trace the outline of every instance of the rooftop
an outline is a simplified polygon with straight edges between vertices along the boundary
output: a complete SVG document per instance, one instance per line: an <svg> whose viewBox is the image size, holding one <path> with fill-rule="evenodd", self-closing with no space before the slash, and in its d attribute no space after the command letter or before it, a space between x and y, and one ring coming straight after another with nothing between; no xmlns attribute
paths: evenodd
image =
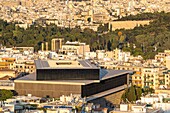
<svg viewBox="0 0 170 113"><path fill-rule="evenodd" d="M66 84L79 84L84 85L96 82L100 82L101 79L102 80L108 79L110 78L125 74L130 73L132 73L132 71L122 70L110 70L100 69L100 80L58 80L50 81L40 81L38 80L37 82L36 77L36 73L33 73L17 79L14 81L20 82L18 81L31 82L46 83L50 83L48 82L52 83L57 84L63 84L61 83Z"/></svg>
<svg viewBox="0 0 170 113"><path fill-rule="evenodd" d="M45 60L47 61L41 60L35 60L36 69L51 69L49 68L54 69L64 69L62 68L70 69L74 68L75 69L85 68L86 70L86 68L91 69L89 68L94 69L99 69L96 65L92 64L91 63L89 60L81 60L77 61L67 60Z"/></svg>
<svg viewBox="0 0 170 113"><path fill-rule="evenodd" d="M129 74L133 73L133 71L125 70L109 70L101 69L100 72L100 80L108 79L114 77L125 74L129 73Z"/></svg>

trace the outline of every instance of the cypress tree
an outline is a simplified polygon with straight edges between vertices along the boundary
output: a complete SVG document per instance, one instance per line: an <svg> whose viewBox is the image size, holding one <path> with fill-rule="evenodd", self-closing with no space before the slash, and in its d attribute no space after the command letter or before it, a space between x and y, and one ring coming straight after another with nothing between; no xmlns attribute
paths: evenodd
<svg viewBox="0 0 170 113"><path fill-rule="evenodd" d="M128 101L132 102L137 100L136 99L135 89L133 85L129 88L129 91L127 95L127 97Z"/></svg>

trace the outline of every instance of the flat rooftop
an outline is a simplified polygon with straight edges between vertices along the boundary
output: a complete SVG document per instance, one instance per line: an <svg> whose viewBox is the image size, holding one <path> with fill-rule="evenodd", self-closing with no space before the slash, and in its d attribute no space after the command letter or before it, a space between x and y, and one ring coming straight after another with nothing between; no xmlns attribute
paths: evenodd
<svg viewBox="0 0 170 113"><path fill-rule="evenodd" d="M49 80L51 81L45 80L47 81L43 80L45 81L36 80L36 73L33 73L17 79L14 81L17 82L32 83L43 83L58 84L68 84L81 85L85 85L93 83L98 83L102 80L103 80L111 78L125 74L129 74L133 72L134 71L122 70L112 70L100 69L100 79L98 80Z"/></svg>
<svg viewBox="0 0 170 113"><path fill-rule="evenodd" d="M82 68L86 68L91 69L89 68L94 69L99 69L96 65L92 64L89 60L80 60L76 61L68 60L35 60L36 69L58 69L62 68L61 69L65 68L66 69L70 68L71 70L71 68L75 69L78 68L76 69Z"/></svg>

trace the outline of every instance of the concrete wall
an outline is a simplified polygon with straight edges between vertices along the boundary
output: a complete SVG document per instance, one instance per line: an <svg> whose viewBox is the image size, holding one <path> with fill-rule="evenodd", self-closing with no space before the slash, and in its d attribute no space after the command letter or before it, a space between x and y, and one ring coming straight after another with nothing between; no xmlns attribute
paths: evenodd
<svg viewBox="0 0 170 113"><path fill-rule="evenodd" d="M91 102L98 104L99 104L103 107L106 107L107 106L120 104L122 94L124 93L124 90L120 91L119 91L115 93L105 96L104 97L93 100Z"/></svg>
<svg viewBox="0 0 170 113"><path fill-rule="evenodd" d="M157 89L155 91L156 94L163 93L165 93L170 94L170 90L169 89L165 90Z"/></svg>
<svg viewBox="0 0 170 113"><path fill-rule="evenodd" d="M127 29L132 29L137 26L144 25L149 25L150 20L145 20L143 21L114 21L109 23L109 25L112 25L112 29L111 30L113 31L117 29L124 29L122 28Z"/></svg>
<svg viewBox="0 0 170 113"><path fill-rule="evenodd" d="M62 95L70 95L71 93L74 94L81 94L81 85L71 85L67 84L69 85L63 84L52 84L48 83L50 84L44 83L46 84L38 83L30 83L32 82L28 83L21 82L17 83L16 81L15 86L15 90L17 91L19 95L23 95L32 94L33 96L44 97L48 95L51 97L55 97L57 98L61 96Z"/></svg>

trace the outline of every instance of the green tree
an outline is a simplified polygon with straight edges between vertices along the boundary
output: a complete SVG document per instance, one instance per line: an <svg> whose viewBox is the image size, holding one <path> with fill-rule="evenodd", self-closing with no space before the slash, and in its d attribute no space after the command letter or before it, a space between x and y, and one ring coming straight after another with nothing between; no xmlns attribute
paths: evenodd
<svg viewBox="0 0 170 113"><path fill-rule="evenodd" d="M128 101L133 103L135 101L139 99L140 99L140 98L142 94L142 88L140 87L138 87L134 85L132 85L132 86L126 89L125 90L125 91L122 95L121 99L125 102L128 100Z"/></svg>
<svg viewBox="0 0 170 113"><path fill-rule="evenodd" d="M103 32L107 32L109 27L109 26L108 22L107 24L103 24L105 25L100 24L98 28L98 32L103 33Z"/></svg>
<svg viewBox="0 0 170 113"><path fill-rule="evenodd" d="M136 100L139 100L142 95L142 89L143 88L139 87L134 88L136 89Z"/></svg>
<svg viewBox="0 0 170 113"><path fill-rule="evenodd" d="M132 102L135 101L136 101L136 97L135 90L134 86L132 85L129 89L127 96L128 101Z"/></svg>
<svg viewBox="0 0 170 113"><path fill-rule="evenodd" d="M121 99L125 102L126 102L128 91L129 89L127 87L122 95Z"/></svg>
<svg viewBox="0 0 170 113"><path fill-rule="evenodd" d="M12 98L13 94L10 90L1 89L0 92L0 99L1 101L5 101L7 99Z"/></svg>
<svg viewBox="0 0 170 113"><path fill-rule="evenodd" d="M142 89L144 94L144 95L151 94L155 92L156 91L152 88L144 88Z"/></svg>

